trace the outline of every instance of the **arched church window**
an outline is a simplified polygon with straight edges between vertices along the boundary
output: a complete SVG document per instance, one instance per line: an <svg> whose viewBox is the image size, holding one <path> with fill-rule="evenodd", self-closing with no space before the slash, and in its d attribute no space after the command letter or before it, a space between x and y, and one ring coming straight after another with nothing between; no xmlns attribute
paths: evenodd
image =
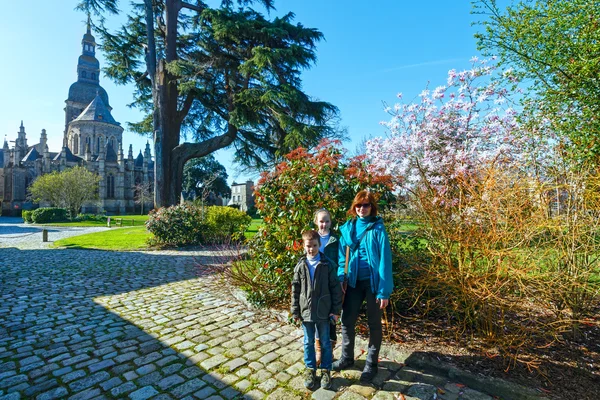
<svg viewBox="0 0 600 400"><path fill-rule="evenodd" d="M87 77L87 73L86 71L82 71L81 74L82 77L85 78Z"/></svg>
<svg viewBox="0 0 600 400"><path fill-rule="evenodd" d="M106 196L106 198L114 198L115 189L114 186L114 177L112 174L108 174L110 175L107 175Z"/></svg>
<svg viewBox="0 0 600 400"><path fill-rule="evenodd" d="M92 80L96 80L96 75L97 74L93 73L91 75Z"/></svg>
<svg viewBox="0 0 600 400"><path fill-rule="evenodd" d="M79 137L78 135L74 135L74 145L73 152L74 154L78 154L79 152Z"/></svg>

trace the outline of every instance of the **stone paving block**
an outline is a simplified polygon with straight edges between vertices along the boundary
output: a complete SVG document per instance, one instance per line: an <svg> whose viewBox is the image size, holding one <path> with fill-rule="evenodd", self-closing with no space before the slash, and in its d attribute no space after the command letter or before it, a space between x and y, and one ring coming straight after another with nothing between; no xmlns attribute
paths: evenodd
<svg viewBox="0 0 600 400"><path fill-rule="evenodd" d="M228 387L218 393L224 399L231 400L239 396L241 393L237 390L231 387Z"/></svg>
<svg viewBox="0 0 600 400"><path fill-rule="evenodd" d="M190 380L179 386L178 386L171 390L172 395L178 398L184 397L186 395L197 391L203 387L206 386L206 382L203 381L197 378L193 378L195 379Z"/></svg>
<svg viewBox="0 0 600 400"><path fill-rule="evenodd" d="M151 386L145 386L129 394L129 398L132 400L143 400L148 399L152 397L157 394L159 394L157 390Z"/></svg>
<svg viewBox="0 0 600 400"><path fill-rule="evenodd" d="M277 387L279 382L275 379L274 378L270 378L257 385L257 388L266 393L270 393L271 392Z"/></svg>
<svg viewBox="0 0 600 400"><path fill-rule="evenodd" d="M0 389L6 389L24 382L27 382L28 378L27 375L21 374L19 375L15 375L7 378L0 381Z"/></svg>
<svg viewBox="0 0 600 400"><path fill-rule="evenodd" d="M237 358L228 362L223 365L229 372L233 371L242 366L247 364L249 362L248 361L242 358Z"/></svg>
<svg viewBox="0 0 600 400"><path fill-rule="evenodd" d="M0 373L0 381L11 376L17 375L16 371L14 370L10 371L8 371ZM29 375L31 378L31 373ZM56 364L52 364L50 365L54 365Z"/></svg>
<svg viewBox="0 0 600 400"><path fill-rule="evenodd" d="M171 375L162 379L156 383L162 390L165 390L172 386L176 385L185 381L185 379L178 375Z"/></svg>
<svg viewBox="0 0 600 400"><path fill-rule="evenodd" d="M265 397L265 393L264 393L257 389L253 389L244 395L243 399L246 400L261 400Z"/></svg>
<svg viewBox="0 0 600 400"><path fill-rule="evenodd" d="M84 391L77 393L69 398L69 400L90 400L100 395L101 391L99 389L95 388L91 388Z"/></svg>
<svg viewBox="0 0 600 400"><path fill-rule="evenodd" d="M255 361L248 364L251 369L255 371L260 370L265 368L265 367L262 363Z"/></svg>
<svg viewBox="0 0 600 400"><path fill-rule="evenodd" d="M110 392L113 397L117 397L121 396L126 393L130 392L137 389L137 386L132 382L127 382L123 384L116 387L112 389L111 390Z"/></svg>
<svg viewBox="0 0 600 400"><path fill-rule="evenodd" d="M207 374L202 377L202 380L210 385L211 385L218 389L222 389L228 385L222 380L223 376L220 374L216 372L212 372Z"/></svg>
<svg viewBox="0 0 600 400"><path fill-rule="evenodd" d="M162 368L161 372L166 376L166 375L170 375L176 372L177 372L184 367L184 365L180 363L175 363L177 364L170 364L169 366Z"/></svg>
<svg viewBox="0 0 600 400"><path fill-rule="evenodd" d="M44 392L40 394L36 397L36 400L48 400L61 399L65 398L68 394L67 388L63 387L57 387L45 392ZM19 399L19 397L16 398Z"/></svg>
<svg viewBox="0 0 600 400"><path fill-rule="evenodd" d="M331 390L326 390L322 388L318 389L312 393L311 398L311 399L316 400L331 400L335 397L337 393L335 391Z"/></svg>
<svg viewBox="0 0 600 400"><path fill-rule="evenodd" d="M162 356L159 352L154 352L147 355L140 357L137 358L133 360L134 364L138 365L139 366L153 362L163 357Z"/></svg>
<svg viewBox="0 0 600 400"><path fill-rule="evenodd" d="M249 379L252 380L259 382L263 382L272 377L272 375L269 371L263 369L256 371L254 374L250 375Z"/></svg>
<svg viewBox="0 0 600 400"><path fill-rule="evenodd" d="M298 363L296 363L288 368L287 368L285 372L293 376L295 376L297 375L305 369L304 363L296 362Z"/></svg>
<svg viewBox="0 0 600 400"><path fill-rule="evenodd" d="M228 358L221 354L212 357L204 361L200 364L203 369L209 370L214 368L228 361Z"/></svg>
<svg viewBox="0 0 600 400"><path fill-rule="evenodd" d="M401 392L403 393L410 387L411 383L409 382L399 380L395 379L391 379L383 384L383 390L387 391L388 392Z"/></svg>
<svg viewBox="0 0 600 400"><path fill-rule="evenodd" d="M224 354L228 357L233 358L242 357L246 352L240 347L237 347L233 348L228 348Z"/></svg>
<svg viewBox="0 0 600 400"><path fill-rule="evenodd" d="M205 399L212 395L212 394L216 393L216 390L213 388L209 386L207 386L202 389L198 391L193 394L194 396L200 399Z"/></svg>
<svg viewBox="0 0 600 400"><path fill-rule="evenodd" d="M283 388L278 388L278 389L271 393L265 398L268 400L299 400L302 398L301 397Z"/></svg>
<svg viewBox="0 0 600 400"><path fill-rule="evenodd" d="M135 370L135 372L140 376L148 374L157 370L156 366L153 364L147 364Z"/></svg>
<svg viewBox="0 0 600 400"><path fill-rule="evenodd" d="M86 354L81 354L74 357L68 358L63 360L62 363L63 366L68 366L74 364L90 359L90 356Z"/></svg>
<svg viewBox="0 0 600 400"><path fill-rule="evenodd" d="M145 386L152 385L156 383L161 379L162 379L162 374L158 371L156 371L149 374L141 376L141 377L136 380L136 384L140 386Z"/></svg>
<svg viewBox="0 0 600 400"><path fill-rule="evenodd" d="M198 345L194 348L195 351L200 352L204 350L209 348L208 344L202 343Z"/></svg>
<svg viewBox="0 0 600 400"><path fill-rule="evenodd" d="M118 377L114 377L106 381L101 383L100 385L104 391L107 391L113 388L122 384L124 382Z"/></svg>
<svg viewBox="0 0 600 400"><path fill-rule="evenodd" d="M359 394L352 391L347 391L343 393L336 399L343 400L366 400L366 398Z"/></svg>
<svg viewBox="0 0 600 400"><path fill-rule="evenodd" d="M182 375L187 378L191 378L204 374L204 373L200 368L193 366L185 369L181 371L181 375Z"/></svg>
<svg viewBox="0 0 600 400"><path fill-rule="evenodd" d="M60 385L56 379L51 379L45 381L29 387L22 391L23 395L27 398L34 398L37 394L45 392Z"/></svg>
<svg viewBox="0 0 600 400"><path fill-rule="evenodd" d="M85 371L81 370L79 370L68 373L61 378L64 383L68 383L72 381L83 377L87 375Z"/></svg>
<svg viewBox="0 0 600 400"><path fill-rule="evenodd" d="M115 357L115 361L118 363L121 363L129 361L135 359L139 356L139 354L135 352L128 352Z"/></svg>
<svg viewBox="0 0 600 400"><path fill-rule="evenodd" d="M396 400L400 397L401 393L400 392L396 392L378 391L372 398L371 400Z"/></svg>
<svg viewBox="0 0 600 400"><path fill-rule="evenodd" d="M115 365L115 361L109 359L108 360L104 360L96 363L91 364L88 366L89 370L93 373L98 371L104 369L111 367Z"/></svg>
<svg viewBox="0 0 600 400"><path fill-rule="evenodd" d="M101 371L91 375L75 381L69 384L70 389L74 392L81 391L99 383L109 379L110 375L105 371Z"/></svg>
<svg viewBox="0 0 600 400"><path fill-rule="evenodd" d="M267 365L280 356L278 354L274 352L271 352L266 354L258 360L261 363Z"/></svg>
<svg viewBox="0 0 600 400"><path fill-rule="evenodd" d="M275 375L275 379L276 379L280 382L284 383L290 380L291 379L291 375L288 374L282 371L283 372L280 372Z"/></svg>

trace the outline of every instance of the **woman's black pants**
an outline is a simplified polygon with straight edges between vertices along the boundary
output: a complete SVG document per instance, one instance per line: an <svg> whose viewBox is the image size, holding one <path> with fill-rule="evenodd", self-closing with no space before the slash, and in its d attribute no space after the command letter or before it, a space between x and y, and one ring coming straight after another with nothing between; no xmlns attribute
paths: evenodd
<svg viewBox="0 0 600 400"><path fill-rule="evenodd" d="M355 288L348 286L346 292L342 310L343 310L341 319L342 323L342 349L341 360L354 360L355 332L355 327L362 303L366 299L367 308L366 312L368 321L369 335L368 353L366 363L372 365L377 365L378 361L378 357L382 341L382 336L381 311L377 302L375 294L371 290L369 280L357 281Z"/></svg>

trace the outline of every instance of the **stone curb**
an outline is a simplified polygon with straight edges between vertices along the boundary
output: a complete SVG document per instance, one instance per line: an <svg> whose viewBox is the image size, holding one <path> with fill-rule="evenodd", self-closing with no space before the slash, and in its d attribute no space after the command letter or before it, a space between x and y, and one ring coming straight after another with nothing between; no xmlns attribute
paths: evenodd
<svg viewBox="0 0 600 400"><path fill-rule="evenodd" d="M431 373L435 373L466 385L471 388L481 392L498 396L502 398L518 400L545 400L549 399L533 389L513 383L497 378L478 375L459 369L452 365L432 358L424 354L414 353L405 361L407 366L424 370Z"/></svg>

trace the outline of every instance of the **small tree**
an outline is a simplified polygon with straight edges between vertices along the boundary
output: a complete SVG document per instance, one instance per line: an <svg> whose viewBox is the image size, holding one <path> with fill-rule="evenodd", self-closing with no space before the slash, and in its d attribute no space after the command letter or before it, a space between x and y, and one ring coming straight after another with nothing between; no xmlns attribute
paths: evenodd
<svg viewBox="0 0 600 400"><path fill-rule="evenodd" d="M134 198L135 204L140 205L141 209L141 215L145 214L144 213L144 206L152 199L153 195L152 188L150 182L140 183L135 185L134 190Z"/></svg>
<svg viewBox="0 0 600 400"><path fill-rule="evenodd" d="M96 174L81 166L77 166L64 171L42 175L35 180L29 188L30 197L34 202L45 201L49 202L54 206L66 208L69 214L69 218L73 219L78 213L84 203L97 198L98 186L101 178Z"/></svg>
<svg viewBox="0 0 600 400"><path fill-rule="evenodd" d="M185 164L183 180L183 188L189 195L194 194L196 198L200 198L205 202L210 192L226 197L230 197L231 191L227 183L228 174L225 168L212 154L204 157L192 159Z"/></svg>
<svg viewBox="0 0 600 400"><path fill-rule="evenodd" d="M255 276L238 274L239 282L248 290L251 301L261 304L274 304L287 299L293 268L302 252L301 234L304 230L313 228L313 214L318 208L326 207L332 214L332 229L336 230L347 219L346 212L357 192L364 189L369 189L380 196L379 201L383 207L393 199L391 177L381 173L381 169L374 168L366 162L364 155L348 159L343 156L347 152L336 142L325 141L313 151L299 148L285 156L285 160L272 171L263 173L255 191L256 207L265 223L250 242L251 263L245 265ZM252 283L248 284L248 276Z"/></svg>

